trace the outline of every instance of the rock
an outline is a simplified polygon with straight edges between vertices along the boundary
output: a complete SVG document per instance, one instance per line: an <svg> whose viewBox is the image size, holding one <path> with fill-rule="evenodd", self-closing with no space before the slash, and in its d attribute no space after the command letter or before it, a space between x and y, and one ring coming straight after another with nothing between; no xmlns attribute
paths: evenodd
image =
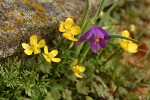
<svg viewBox="0 0 150 100"><path fill-rule="evenodd" d="M47 40L47 41L51 41L54 39L55 35L59 28L59 21L63 20L67 17L71 17L75 19L79 18L81 15L81 11L82 13L85 5L85 2L78 0L72 0L72 2L67 1L63 0L36 0L2 0L0 3L0 58L9 56L14 54L15 53L19 52L18 49L22 42L29 42L29 38L32 34L36 34L40 39L43 38Z"/></svg>
<svg viewBox="0 0 150 100"><path fill-rule="evenodd" d="M81 17L81 13L82 14L86 4L85 0L0 0L0 58L7 57L13 55L14 53L18 53L23 50L19 48L22 42L29 42L29 37L34 34L40 39L42 38L46 39L46 42L51 43L52 40L55 39L56 33L58 33L59 26L59 22L63 20L68 17L72 17L75 21L77 24L77 20ZM94 3L93 6L92 10L94 10L98 4L99 3L95 2L96 0L91 1Z"/></svg>

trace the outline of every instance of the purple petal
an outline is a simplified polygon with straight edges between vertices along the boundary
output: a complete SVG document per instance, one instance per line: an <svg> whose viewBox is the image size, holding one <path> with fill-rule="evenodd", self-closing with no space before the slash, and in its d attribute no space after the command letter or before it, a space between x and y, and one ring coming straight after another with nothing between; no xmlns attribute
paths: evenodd
<svg viewBox="0 0 150 100"><path fill-rule="evenodd" d="M111 39L111 36L108 34L109 35L105 36L106 41L107 40Z"/></svg>
<svg viewBox="0 0 150 100"><path fill-rule="evenodd" d="M100 28L98 26L94 25L95 26L91 26L93 27L91 28L93 33L94 33L95 36L99 38L104 39L104 35Z"/></svg>
<svg viewBox="0 0 150 100"><path fill-rule="evenodd" d="M106 48L106 40L105 39L101 39L99 42L99 44L102 48Z"/></svg>
<svg viewBox="0 0 150 100"><path fill-rule="evenodd" d="M99 50L100 46L99 44L95 42L94 37L93 35L90 39L90 46L93 52L95 52L95 53Z"/></svg>
<svg viewBox="0 0 150 100"><path fill-rule="evenodd" d="M98 27L100 31L104 34L104 38L108 40L111 38L110 36L103 28L99 27Z"/></svg>
<svg viewBox="0 0 150 100"><path fill-rule="evenodd" d="M84 34L80 37L77 43L77 45L79 45L84 41L90 38L92 38L90 37L94 34L91 32L91 29L89 30Z"/></svg>

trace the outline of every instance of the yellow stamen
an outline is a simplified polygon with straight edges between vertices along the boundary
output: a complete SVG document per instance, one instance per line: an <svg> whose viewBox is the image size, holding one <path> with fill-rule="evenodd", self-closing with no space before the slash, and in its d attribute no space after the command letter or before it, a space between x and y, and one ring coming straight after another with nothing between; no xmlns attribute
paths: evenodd
<svg viewBox="0 0 150 100"><path fill-rule="evenodd" d="M99 38L97 37L95 37L95 42L99 42Z"/></svg>

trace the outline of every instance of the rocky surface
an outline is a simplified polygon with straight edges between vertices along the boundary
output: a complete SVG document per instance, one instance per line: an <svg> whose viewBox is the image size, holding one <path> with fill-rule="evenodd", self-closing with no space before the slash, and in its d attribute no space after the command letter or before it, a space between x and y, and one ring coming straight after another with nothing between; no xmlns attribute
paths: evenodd
<svg viewBox="0 0 150 100"><path fill-rule="evenodd" d="M12 55L17 52L19 52L18 49L22 42L28 42L29 38L32 34L36 34L39 38L43 38L49 40L47 41L51 41L55 38L54 37L58 30L59 24L60 21L65 19L67 17L71 17L75 19L79 18L81 15L85 6L85 1L77 0L71 0L71 2L66 0L0 0L0 58L5 57Z"/></svg>
<svg viewBox="0 0 150 100"><path fill-rule="evenodd" d="M84 9L86 4L86 0L0 0L0 58L7 57L16 53L20 51L20 49L18 49L22 42L29 42L29 38L32 34L36 34L37 35L39 39L44 38L49 44L53 40L58 32L59 24L59 22L63 20L68 17L72 17L75 21L77 24L78 22L76 21L79 21ZM97 7L101 0L97 1L98 0L92 0L92 9L91 14L95 12ZM108 5L112 3L113 0L109 0Z"/></svg>

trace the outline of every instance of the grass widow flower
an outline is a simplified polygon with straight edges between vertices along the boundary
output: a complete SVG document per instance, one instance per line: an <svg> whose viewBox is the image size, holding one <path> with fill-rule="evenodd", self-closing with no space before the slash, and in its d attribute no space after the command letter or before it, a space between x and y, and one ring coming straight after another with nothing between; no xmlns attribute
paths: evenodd
<svg viewBox="0 0 150 100"><path fill-rule="evenodd" d="M106 41L110 39L111 37L110 36L105 30L98 26L94 25L93 25L90 30L89 30L84 34L81 36L77 43L77 45L79 45L84 41L89 39L90 41L90 46L93 52L96 52L94 53L99 52L97 51L101 48L99 47L105 48L106 46Z"/></svg>
<svg viewBox="0 0 150 100"><path fill-rule="evenodd" d="M73 26L74 22L72 18L68 18L64 21L66 22L61 22L59 27L59 31L62 32L63 32L63 36L67 39L72 41L76 41L79 39L74 38L74 35L76 35L80 33L80 26L74 25Z"/></svg>
<svg viewBox="0 0 150 100"><path fill-rule="evenodd" d="M132 42L132 41L124 39L120 39L120 45L124 50L129 52L132 53L136 53L138 48L138 45L137 44ZM129 37L130 37L130 33L126 30L125 30L122 32L122 36Z"/></svg>
<svg viewBox="0 0 150 100"><path fill-rule="evenodd" d="M38 54L42 51L39 49L45 46L45 40L44 39L40 40L37 44L37 37L34 35L33 34L30 38L30 45L26 43L22 43L22 47L26 50L24 50L25 54L30 55L34 52L34 54Z"/></svg>
<svg viewBox="0 0 150 100"><path fill-rule="evenodd" d="M77 59L73 62L72 69L75 75L79 78L83 78L84 77L79 74L85 71L85 67L77 65L78 63L78 59Z"/></svg>
<svg viewBox="0 0 150 100"><path fill-rule="evenodd" d="M56 55L57 57L58 51L57 50L53 50L50 52L48 52L48 47L46 45L44 48L44 54L43 55L46 61L49 62L53 62L51 61L56 62L60 62L62 60L59 58L55 58Z"/></svg>

